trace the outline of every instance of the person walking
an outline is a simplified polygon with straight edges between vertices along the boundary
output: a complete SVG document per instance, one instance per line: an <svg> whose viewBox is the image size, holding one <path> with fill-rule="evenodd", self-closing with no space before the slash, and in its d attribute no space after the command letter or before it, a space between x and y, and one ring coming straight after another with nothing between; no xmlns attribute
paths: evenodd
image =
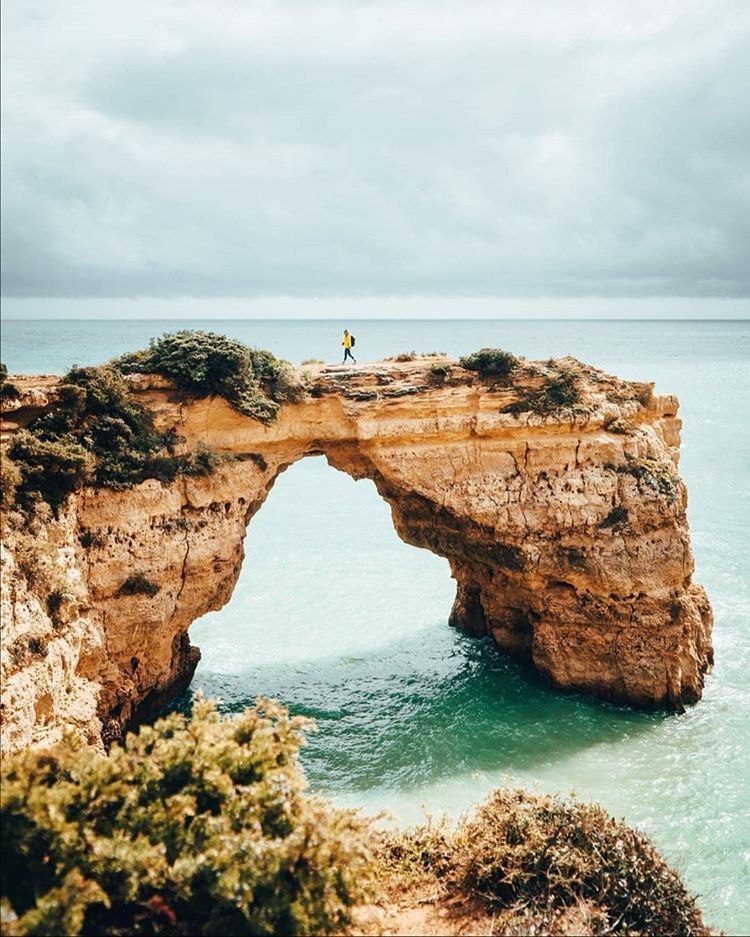
<svg viewBox="0 0 750 937"><path fill-rule="evenodd" d="M351 350L355 343L355 338L345 328L343 335L342 345L344 349L344 357L342 363L346 363L347 359L351 359L356 364L356 360L353 355Z"/></svg>

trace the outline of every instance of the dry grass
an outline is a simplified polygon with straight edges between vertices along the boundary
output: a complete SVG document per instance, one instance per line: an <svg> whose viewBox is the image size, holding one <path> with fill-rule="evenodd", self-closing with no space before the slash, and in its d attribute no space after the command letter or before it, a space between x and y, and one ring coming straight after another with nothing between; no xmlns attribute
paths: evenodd
<svg viewBox="0 0 750 937"><path fill-rule="evenodd" d="M521 790L497 789L473 815L464 818L453 831L444 824L432 824L378 836L375 854L385 895L377 905L368 907L365 919L381 924L381 933L524 934L678 933L687 935L708 933L693 897L644 836L608 815L600 806L530 794ZM435 929L398 930L411 925Z"/></svg>

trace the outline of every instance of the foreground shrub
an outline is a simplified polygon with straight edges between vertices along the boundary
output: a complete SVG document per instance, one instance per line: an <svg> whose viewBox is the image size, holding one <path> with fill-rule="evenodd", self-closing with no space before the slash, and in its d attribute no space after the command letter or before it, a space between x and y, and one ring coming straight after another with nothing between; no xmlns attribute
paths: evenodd
<svg viewBox="0 0 750 937"><path fill-rule="evenodd" d="M611 925L624 932L686 934L703 932L700 912L676 873L672 871L644 836L611 817L599 806L535 796L523 791L498 789L459 831L455 869L457 882L494 904L505 907L515 902L532 902L538 905L568 906L579 900L589 900L606 913Z"/></svg>
<svg viewBox="0 0 750 937"><path fill-rule="evenodd" d="M416 880L437 879L452 896L480 902L493 913L498 933L548 933L562 923L566 910L587 907L595 933L684 934L708 934L694 899L645 837L609 815L601 807L532 794L523 790L499 789L492 792L486 802L451 834L442 826L429 826L382 836L378 856L382 865L381 874L395 876L396 883L407 887Z"/></svg>
<svg viewBox="0 0 750 937"><path fill-rule="evenodd" d="M301 400L304 390L290 364L261 349L252 349L241 342L216 333L197 330L181 330L152 340L148 349L124 355L112 364L124 373L154 373L169 378L179 387L198 398L218 394L240 413L267 423L275 418L281 402Z"/></svg>
<svg viewBox="0 0 750 937"><path fill-rule="evenodd" d="M190 721L176 713L129 737L107 757L77 750L70 744L47 753L29 752L4 760L1 819L5 855L0 881L3 904L18 916L15 932L29 934L328 934L347 923L352 905L362 899L369 864L364 825L346 811L334 809L305 795L297 755L304 723L271 702L261 701L256 708L223 720L212 703L198 702Z"/></svg>
<svg viewBox="0 0 750 937"><path fill-rule="evenodd" d="M498 348L483 348L478 351L459 359L459 364L465 369L478 372L481 377L493 377L498 378L507 377L518 365L518 359L513 354Z"/></svg>

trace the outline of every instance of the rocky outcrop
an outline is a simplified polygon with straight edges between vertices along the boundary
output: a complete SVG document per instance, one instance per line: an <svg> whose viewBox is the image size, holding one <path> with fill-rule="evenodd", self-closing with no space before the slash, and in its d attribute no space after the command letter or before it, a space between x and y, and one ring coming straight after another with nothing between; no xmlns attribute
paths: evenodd
<svg viewBox="0 0 750 937"><path fill-rule="evenodd" d="M3 566L3 618L12 621L11 643L23 639L30 627L45 637L46 656L32 663L4 647L4 746L9 750L53 736L63 722L73 722L88 740L102 733L106 740L189 681L200 654L187 637L191 621L228 601L241 568L245 530L281 471L308 454L324 454L331 465L355 478L371 478L391 507L395 528L405 541L447 557L458 586L450 623L477 636L489 635L499 648L530 662L556 686L639 707L679 708L699 699L711 657L711 612L704 590L691 582L693 564L685 514L687 492L677 473L680 423L674 396L653 395L651 385L624 382L570 359L547 363L523 362L508 380L488 380L437 358L352 367L310 366L304 374L308 393L302 403L286 404L269 427L237 413L222 398L190 399L159 377L133 375L130 386L162 428L173 427L186 451L207 445L227 458L207 477L182 477L168 487L152 479L126 491L85 489L73 496L62 520L50 524L75 600L58 625L23 583L10 555ZM55 400L55 380L14 379L23 393L5 419L6 435ZM541 390L561 368L575 380L578 401L565 407L541 406ZM51 664L55 642L66 645L67 663ZM69 715L72 687L78 703L76 719Z"/></svg>

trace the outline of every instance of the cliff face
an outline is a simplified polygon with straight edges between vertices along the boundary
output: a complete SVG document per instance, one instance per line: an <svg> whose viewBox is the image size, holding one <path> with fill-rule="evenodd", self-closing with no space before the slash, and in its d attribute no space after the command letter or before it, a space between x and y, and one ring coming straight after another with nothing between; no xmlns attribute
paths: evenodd
<svg viewBox="0 0 750 937"><path fill-rule="evenodd" d="M116 737L122 726L189 682L200 655L187 638L190 622L228 601L242 565L244 532L281 471L307 454L324 454L332 466L356 478L371 478L391 507L395 528L404 540L447 557L458 586L450 623L477 635L489 634L499 648L529 661L557 686L636 706L677 708L699 699L711 656L711 611L703 588L691 583L693 564L685 515L686 491L677 474L680 424L675 397L652 395L650 385L625 383L568 358L562 363L579 386L577 406L542 413L537 400L549 372L545 364L525 362L507 382L486 381L454 365L447 375L435 372L435 359L409 362L307 369L308 396L303 403L285 405L270 427L238 414L221 398L190 400L159 377L134 376L130 386L162 428L174 427L189 451L204 443L229 457L208 477L183 477L167 488L153 479L127 491L85 489L73 497L61 522L52 524L58 559L78 598L68 609L57 610L56 623L25 587L10 555L3 563L3 618L13 622L12 641L22 647L31 629L45 637L46 657L31 661L4 646L4 746L8 751L53 737L63 722L73 722L87 739ZM5 417L8 432L54 398L54 381L23 380L21 401ZM122 587L138 573L148 580L152 594ZM55 645L67 654L65 666L52 660Z"/></svg>

